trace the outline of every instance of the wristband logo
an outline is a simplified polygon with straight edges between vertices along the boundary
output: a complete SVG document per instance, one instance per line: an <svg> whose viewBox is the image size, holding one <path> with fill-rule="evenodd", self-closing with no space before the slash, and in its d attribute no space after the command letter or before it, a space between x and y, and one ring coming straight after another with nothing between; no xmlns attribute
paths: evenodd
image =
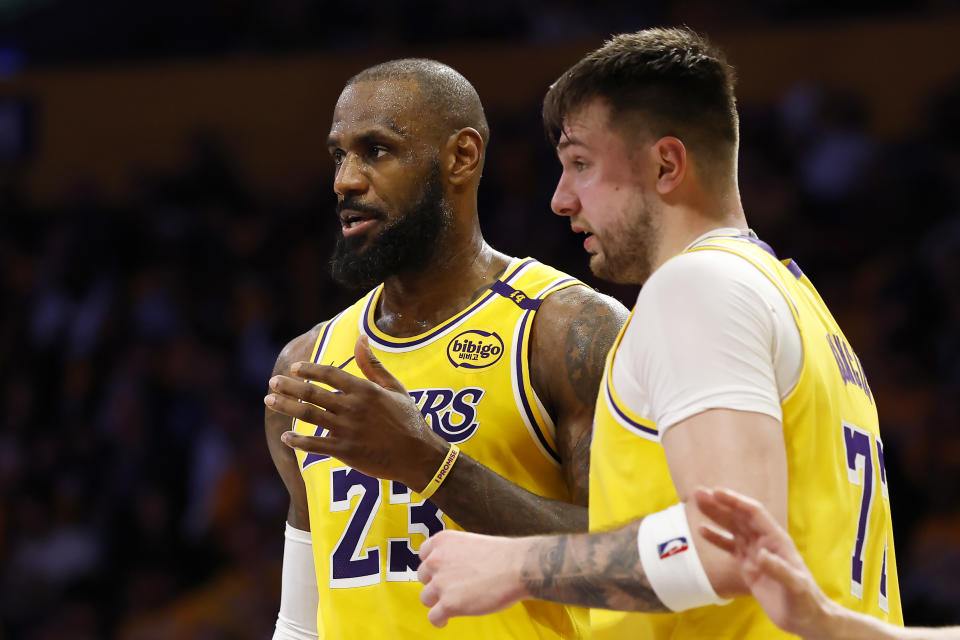
<svg viewBox="0 0 960 640"><path fill-rule="evenodd" d="M662 543L658 544L657 549L658 555L660 559L665 559L688 550L689 546L686 537L677 537Z"/></svg>
<svg viewBox="0 0 960 640"><path fill-rule="evenodd" d="M448 359L454 367L461 367L469 369L481 369L495 364L502 356L505 350L503 342L497 333L478 330L467 330L454 337L447 346L447 355Z"/></svg>

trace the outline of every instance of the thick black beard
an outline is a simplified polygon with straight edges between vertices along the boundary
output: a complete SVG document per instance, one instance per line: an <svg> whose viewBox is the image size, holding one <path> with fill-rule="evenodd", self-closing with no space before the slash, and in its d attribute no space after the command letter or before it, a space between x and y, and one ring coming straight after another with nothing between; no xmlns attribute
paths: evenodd
<svg viewBox="0 0 960 640"><path fill-rule="evenodd" d="M384 281L388 276L418 271L432 260L441 240L451 223L451 212L444 196L438 163L425 178L423 192L418 200L392 222L387 225L373 238L365 249L361 248L367 237L346 238L340 233L330 261L330 272L334 280L348 289L366 291Z"/></svg>

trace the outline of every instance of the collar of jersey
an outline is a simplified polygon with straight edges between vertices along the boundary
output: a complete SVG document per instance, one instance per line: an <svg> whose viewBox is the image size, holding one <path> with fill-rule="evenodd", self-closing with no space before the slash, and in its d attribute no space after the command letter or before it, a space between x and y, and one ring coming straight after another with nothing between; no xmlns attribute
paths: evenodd
<svg viewBox="0 0 960 640"><path fill-rule="evenodd" d="M463 310L424 333L408 337L394 337L383 332L375 325L375 313L383 288L382 283L368 295L363 312L360 317L359 330L378 346L389 350L417 348L433 342L458 326L475 312L498 295L492 291L487 291ZM531 258L513 258L505 271L505 275L500 280L507 283L515 279L530 266L537 262Z"/></svg>
<svg viewBox="0 0 960 640"><path fill-rule="evenodd" d="M683 250L684 252L694 248L703 242L714 239L723 238L741 238L745 236L753 238L757 238L755 233L751 228L744 231L738 228L732 227L721 227L712 229L698 237Z"/></svg>

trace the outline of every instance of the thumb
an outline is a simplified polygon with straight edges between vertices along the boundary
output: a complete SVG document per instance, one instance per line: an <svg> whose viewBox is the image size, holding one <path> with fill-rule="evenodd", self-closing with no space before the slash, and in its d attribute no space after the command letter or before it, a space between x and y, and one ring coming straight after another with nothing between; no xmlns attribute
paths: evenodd
<svg viewBox="0 0 960 640"><path fill-rule="evenodd" d="M403 384L392 375L372 352L368 339L365 335L360 335L355 344L355 360L364 377L378 385L389 390L406 393Z"/></svg>

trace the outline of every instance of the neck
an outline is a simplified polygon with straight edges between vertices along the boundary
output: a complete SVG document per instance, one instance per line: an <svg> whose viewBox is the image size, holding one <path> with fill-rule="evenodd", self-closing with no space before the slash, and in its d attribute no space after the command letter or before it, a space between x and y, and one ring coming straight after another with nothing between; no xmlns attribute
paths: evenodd
<svg viewBox="0 0 960 640"><path fill-rule="evenodd" d="M476 223L473 230L459 243L441 242L436 257L424 268L417 271L390 276L385 280L375 319L378 328L388 334L397 337L408 337L425 332L451 317L474 301L505 269L509 262L509 258L491 248L484 240Z"/></svg>
<svg viewBox="0 0 960 640"><path fill-rule="evenodd" d="M738 190L734 188L727 196L709 199L701 204L680 204L669 207L664 213L662 220L661 234L658 250L652 266L654 272L668 260L682 252L699 237L715 229L731 227L746 231L748 227Z"/></svg>

